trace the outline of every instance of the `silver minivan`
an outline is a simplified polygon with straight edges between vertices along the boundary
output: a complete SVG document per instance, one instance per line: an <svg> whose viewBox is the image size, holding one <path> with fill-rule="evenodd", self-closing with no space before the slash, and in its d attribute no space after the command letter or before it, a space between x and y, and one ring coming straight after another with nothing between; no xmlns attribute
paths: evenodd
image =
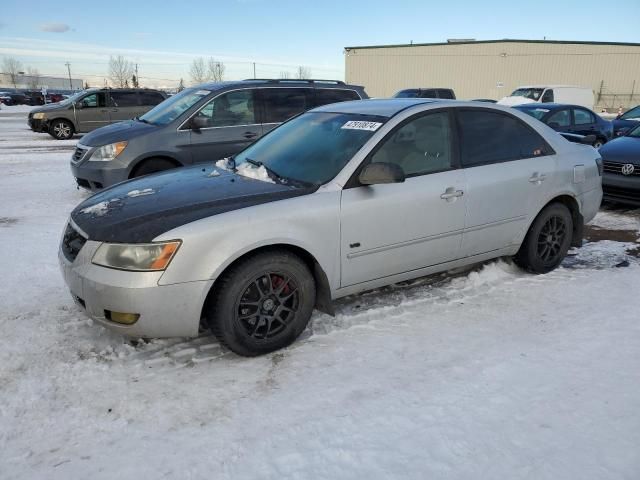
<svg viewBox="0 0 640 480"><path fill-rule="evenodd" d="M28 124L33 131L40 132L46 132L55 138L61 140L69 139L76 133L87 133L101 127L136 117L142 115L166 99L166 93L157 90L133 88L116 89L104 88L85 90L63 101L47 105L31 110L28 117Z"/></svg>

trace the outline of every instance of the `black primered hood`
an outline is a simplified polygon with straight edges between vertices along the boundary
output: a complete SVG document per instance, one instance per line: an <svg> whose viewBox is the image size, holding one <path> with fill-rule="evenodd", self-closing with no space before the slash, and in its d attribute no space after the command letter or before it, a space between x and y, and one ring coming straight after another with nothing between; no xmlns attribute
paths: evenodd
<svg viewBox="0 0 640 480"><path fill-rule="evenodd" d="M121 243L140 243L149 242L164 232L200 219L243 208L312 193L318 187L302 187L272 183L248 178L208 165L200 165L177 169L124 182L90 197L75 208L71 214L72 219L90 240Z"/></svg>

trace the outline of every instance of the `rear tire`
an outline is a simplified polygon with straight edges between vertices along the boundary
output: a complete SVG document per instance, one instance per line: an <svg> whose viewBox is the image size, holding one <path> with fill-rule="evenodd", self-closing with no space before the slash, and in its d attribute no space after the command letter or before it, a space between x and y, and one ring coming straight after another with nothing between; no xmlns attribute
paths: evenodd
<svg viewBox="0 0 640 480"><path fill-rule="evenodd" d="M73 137L74 132L74 128L72 123L66 120L58 119L53 121L49 127L49 134L54 138L58 140L67 140Z"/></svg>
<svg viewBox="0 0 640 480"><path fill-rule="evenodd" d="M171 161L163 158L151 158L144 161L134 169L130 177L131 178L135 178L150 174L172 169L177 167L177 165Z"/></svg>
<svg viewBox="0 0 640 480"><path fill-rule="evenodd" d="M313 311L316 295L316 287L313 275L305 263L298 257L288 251L271 251L250 256L240 261L223 274L216 283L214 294L206 310L207 321L213 333L222 344L237 354L244 356L255 356L268 353L285 347L293 343L306 327Z"/></svg>
<svg viewBox="0 0 640 480"><path fill-rule="evenodd" d="M571 213L567 207L560 203L552 203L543 209L538 215L531 226L514 260L519 266L533 273L547 273L556 268L560 265L569 249L571 244L573 228L573 221Z"/></svg>

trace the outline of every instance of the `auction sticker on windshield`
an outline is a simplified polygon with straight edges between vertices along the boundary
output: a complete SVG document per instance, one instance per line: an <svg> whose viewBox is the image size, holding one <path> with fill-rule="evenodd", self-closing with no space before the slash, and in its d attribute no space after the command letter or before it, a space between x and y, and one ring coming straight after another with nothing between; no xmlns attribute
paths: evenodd
<svg viewBox="0 0 640 480"><path fill-rule="evenodd" d="M340 128L345 129L354 129L359 130L376 131L383 123L364 121L348 121Z"/></svg>

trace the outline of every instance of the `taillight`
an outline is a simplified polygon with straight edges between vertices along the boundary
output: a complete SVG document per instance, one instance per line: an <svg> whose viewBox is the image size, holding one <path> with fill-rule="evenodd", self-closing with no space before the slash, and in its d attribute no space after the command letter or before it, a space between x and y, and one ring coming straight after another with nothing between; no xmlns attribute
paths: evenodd
<svg viewBox="0 0 640 480"><path fill-rule="evenodd" d="M603 174L603 161L601 157L597 157L599 158L596 158L596 162L599 176L602 176Z"/></svg>

